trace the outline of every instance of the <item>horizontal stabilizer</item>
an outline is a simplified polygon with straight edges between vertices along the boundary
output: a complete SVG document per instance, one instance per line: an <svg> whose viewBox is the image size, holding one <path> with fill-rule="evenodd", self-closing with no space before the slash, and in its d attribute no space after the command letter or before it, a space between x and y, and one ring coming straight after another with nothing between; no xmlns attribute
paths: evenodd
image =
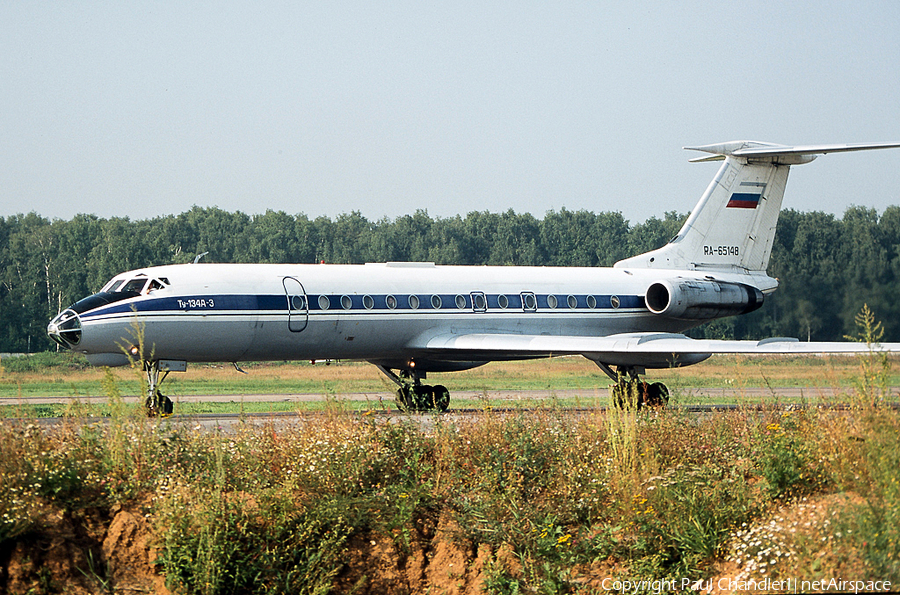
<svg viewBox="0 0 900 595"><path fill-rule="evenodd" d="M684 147L684 149L711 153L711 156L691 159L690 162L698 162L722 160L727 156L731 156L749 159L757 161L790 165L802 164L814 160L816 155L832 153L893 148L900 148L900 143L867 143L788 146L756 141L732 141L730 142L693 147Z"/></svg>

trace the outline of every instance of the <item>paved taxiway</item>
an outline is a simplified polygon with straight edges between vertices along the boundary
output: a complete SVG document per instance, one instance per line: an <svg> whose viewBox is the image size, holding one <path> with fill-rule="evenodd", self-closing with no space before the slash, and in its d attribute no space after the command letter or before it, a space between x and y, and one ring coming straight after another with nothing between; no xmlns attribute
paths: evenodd
<svg viewBox="0 0 900 595"><path fill-rule="evenodd" d="M677 400L683 403L703 403L711 399L720 402L724 400L735 403L740 403L746 400L763 401L768 397L773 399L832 399L845 397L852 392L852 388L793 387L755 388L711 387L677 391ZM394 403L395 393L382 391L369 393L341 393L328 395L321 393L283 394L209 395L168 395L175 402L235 402L312 402L333 399L340 401L370 401L374 403L385 401ZM607 387L593 389L458 391L452 391L451 407L454 402L486 399L492 402L501 401L534 401L555 399L566 400L582 400L608 399ZM24 397L0 398L0 405L67 403L77 401L84 403L106 403L109 397L101 396L56 396L52 397ZM137 396L123 396L125 403L139 401ZM900 397L900 387L894 387L891 394L895 398Z"/></svg>

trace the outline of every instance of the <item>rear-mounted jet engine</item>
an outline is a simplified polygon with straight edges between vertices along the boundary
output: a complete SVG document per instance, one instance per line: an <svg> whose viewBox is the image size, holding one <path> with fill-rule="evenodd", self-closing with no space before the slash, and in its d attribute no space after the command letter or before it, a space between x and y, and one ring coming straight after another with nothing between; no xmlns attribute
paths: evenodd
<svg viewBox="0 0 900 595"><path fill-rule="evenodd" d="M758 289L747 285L704 280L678 278L654 282L646 291L646 305L651 312L663 316L682 319L705 320L747 313L757 309L762 306L764 299L762 292Z"/></svg>

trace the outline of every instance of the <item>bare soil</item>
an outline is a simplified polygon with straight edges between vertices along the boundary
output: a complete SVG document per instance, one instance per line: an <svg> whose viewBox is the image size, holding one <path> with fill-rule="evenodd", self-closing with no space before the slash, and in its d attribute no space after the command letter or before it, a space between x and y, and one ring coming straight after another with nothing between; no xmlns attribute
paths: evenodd
<svg viewBox="0 0 900 595"><path fill-rule="evenodd" d="M49 513L41 530L0 548L0 593L67 593L85 595L102 592L118 592L170 594L161 567L153 563L157 555L150 525L138 506L108 511L92 509L77 517ZM466 545L457 537L460 528L447 516L435 520L421 519L404 534L387 535L359 534L350 539L343 567L334 580L334 593L401 595L419 593L455 595L478 595L484 592L489 573L521 578L522 568L515 553L506 546L495 549L488 545ZM817 558L837 558L828 522L858 496L834 494L791 502L756 521L751 528L772 527L770 536L791 546L815 549ZM604 578L629 575L627 567L611 559L573 568L570 577L574 585L589 592L600 589ZM726 558L712 567L712 577L702 582L713 593L726 592L729 581L765 578ZM865 571L857 562L859 558L844 551L839 566L854 577ZM788 559L782 559L775 575L794 577L806 574Z"/></svg>
<svg viewBox="0 0 900 595"><path fill-rule="evenodd" d="M91 510L76 518L61 514L49 514L44 526L38 531L0 548L0 593L20 594L33 593L60 593L87 595L102 592L171 594L160 566L154 564L157 554L150 525L138 506L113 511ZM486 545L473 548L460 545L455 538L458 529L452 520L442 518L436 521L420 520L406 537L363 534L353 537L346 552L345 565L335 578L334 592L341 593L398 595L423 592L452 595L475 595L484 592L485 566L490 563L514 576L520 570L513 552L503 548L496 552Z"/></svg>
<svg viewBox="0 0 900 595"><path fill-rule="evenodd" d="M156 552L152 545L152 535L147 520L138 508L108 510L90 509L77 516L55 512L46 515L44 525L38 530L0 547L0 592L13 594L38 593L67 593L77 595L121 591L168 594L164 578L155 564Z"/></svg>

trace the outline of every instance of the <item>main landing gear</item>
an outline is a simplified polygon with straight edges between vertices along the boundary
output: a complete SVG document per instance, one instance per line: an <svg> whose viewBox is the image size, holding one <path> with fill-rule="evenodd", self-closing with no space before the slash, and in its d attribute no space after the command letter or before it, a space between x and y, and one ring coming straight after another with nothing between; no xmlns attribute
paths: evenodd
<svg viewBox="0 0 900 595"><path fill-rule="evenodd" d="M598 362L594 362L616 383L610 386L610 392L615 406L621 409L640 409L644 407L660 408L667 406L669 399L669 390L662 382L649 383L641 379L640 375L644 373L644 369L633 366L618 366L615 373L608 365Z"/></svg>
<svg viewBox="0 0 900 595"><path fill-rule="evenodd" d="M422 385L420 381L426 377L424 372L419 372L413 369L400 370L398 374L383 366L377 365L379 369L398 386L397 397L398 407L403 411L446 411L450 401L450 394L448 389L441 385Z"/></svg>
<svg viewBox="0 0 900 595"><path fill-rule="evenodd" d="M174 409L174 405L171 399L160 392L159 387L167 376L170 370L166 369L160 379L160 374L161 370L159 361L143 361L143 369L147 376L148 384L148 390L145 402L145 406L148 417L154 417L161 416L166 417L172 414Z"/></svg>

